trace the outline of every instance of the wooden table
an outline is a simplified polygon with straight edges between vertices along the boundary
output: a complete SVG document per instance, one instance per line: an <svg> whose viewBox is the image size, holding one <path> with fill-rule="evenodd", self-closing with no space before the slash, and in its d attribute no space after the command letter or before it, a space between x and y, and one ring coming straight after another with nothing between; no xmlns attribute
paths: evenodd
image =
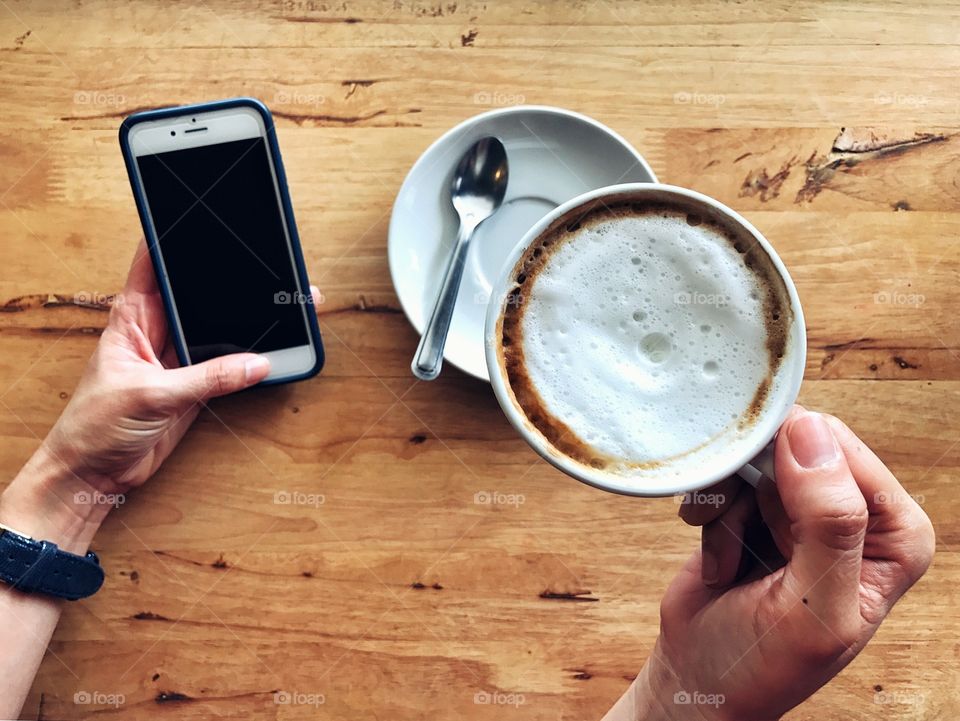
<svg viewBox="0 0 960 721"><path fill-rule="evenodd" d="M502 719L599 718L638 670L656 634L658 600L673 571L697 544L697 533L677 521L675 501L627 499L588 489L544 465L509 428L487 386L449 368L434 384L414 383L408 364L417 340L392 291L385 253L390 206L406 172L426 146L449 126L495 105L522 102L571 107L610 125L643 151L661 180L707 192L743 212L772 240L794 276L806 309L810 347L802 402L842 416L881 454L933 518L939 537L935 565L849 669L789 718L956 719L960 711L956 638L960 557L955 484L960 465L956 420L960 388L958 47L956 6L787 2L712 3L323 1L71 2L4 0L0 4L0 153L0 306L0 457L6 479L17 471L63 408L107 318L99 298L121 287L140 229L115 137L120 120L133 110L244 94L265 99L275 113L309 268L327 295L320 316L329 362L318 380L215 402L158 475L110 518L94 543L109 573L102 593L67 609L24 711L24 718ZM116 707L74 702L84 692L124 697ZM283 491L311 503L276 503ZM276 692L293 694L298 703L276 704ZM502 503L476 502L495 492Z"/></svg>

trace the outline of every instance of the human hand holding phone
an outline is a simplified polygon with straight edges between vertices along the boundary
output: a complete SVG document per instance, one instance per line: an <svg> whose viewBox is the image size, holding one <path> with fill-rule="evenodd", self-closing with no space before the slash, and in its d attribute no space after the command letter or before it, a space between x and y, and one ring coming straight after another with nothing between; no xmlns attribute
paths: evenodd
<svg viewBox="0 0 960 721"><path fill-rule="evenodd" d="M59 535L56 528L45 528L47 518L52 526L69 524L71 516L97 525L112 505L97 501L141 485L156 471L184 435L206 400L254 386L271 370L267 358L250 352L217 357L195 365L179 367L146 242L140 241L124 290L114 300L107 326L69 403L25 470L27 477L56 478L56 482L42 484L13 482L4 495L1 522L41 538ZM315 298L320 291L310 287Z"/></svg>

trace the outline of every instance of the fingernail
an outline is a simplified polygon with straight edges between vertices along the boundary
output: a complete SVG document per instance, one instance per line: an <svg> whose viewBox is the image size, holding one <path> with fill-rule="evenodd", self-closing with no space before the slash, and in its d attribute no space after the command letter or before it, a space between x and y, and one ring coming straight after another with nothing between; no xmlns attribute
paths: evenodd
<svg viewBox="0 0 960 721"><path fill-rule="evenodd" d="M261 379L265 375L265 371L269 373L270 363L264 356L257 356L246 361L245 368L245 374L247 382Z"/></svg>
<svg viewBox="0 0 960 721"><path fill-rule="evenodd" d="M701 562L702 570L701 568L702 581L708 586L714 584L718 581L719 573L719 561L715 554L709 549L703 547Z"/></svg>
<svg viewBox="0 0 960 721"><path fill-rule="evenodd" d="M798 464L802 467L810 469L817 468L834 462L839 457L839 449L833 434L824 418L818 413L808 412L789 425L788 438L791 451Z"/></svg>

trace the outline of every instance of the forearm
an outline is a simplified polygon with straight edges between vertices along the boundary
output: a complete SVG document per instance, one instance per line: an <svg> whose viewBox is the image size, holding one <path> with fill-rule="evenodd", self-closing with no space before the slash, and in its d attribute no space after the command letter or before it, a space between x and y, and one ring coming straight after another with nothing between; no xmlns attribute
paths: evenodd
<svg viewBox="0 0 960 721"><path fill-rule="evenodd" d="M109 508L89 501L95 500L95 491L66 468L42 446L0 496L0 523L36 539L52 541L67 552L84 554ZM26 594L0 584L0 617L5 621L0 627L0 718L17 718L59 619L63 602L41 594Z"/></svg>

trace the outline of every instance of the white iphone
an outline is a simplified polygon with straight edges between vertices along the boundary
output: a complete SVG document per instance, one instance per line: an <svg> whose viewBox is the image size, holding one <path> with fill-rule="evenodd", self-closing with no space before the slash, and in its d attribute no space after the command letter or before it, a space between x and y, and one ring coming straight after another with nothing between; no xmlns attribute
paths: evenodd
<svg viewBox="0 0 960 721"><path fill-rule="evenodd" d="M121 146L180 362L188 365L233 352L255 352L269 358L272 369L263 384L292 381L314 376L324 364L323 348L270 111L256 99L238 98L224 101L141 112L125 118L120 130Z"/></svg>

